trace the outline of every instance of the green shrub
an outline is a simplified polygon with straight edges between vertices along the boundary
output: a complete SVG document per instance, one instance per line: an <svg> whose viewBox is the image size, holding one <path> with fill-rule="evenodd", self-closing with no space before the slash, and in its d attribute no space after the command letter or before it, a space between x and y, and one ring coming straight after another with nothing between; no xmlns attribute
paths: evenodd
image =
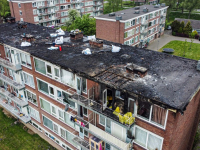
<svg viewBox="0 0 200 150"><path fill-rule="evenodd" d="M181 26L178 31L178 33L183 33L183 28Z"/></svg>
<svg viewBox="0 0 200 150"><path fill-rule="evenodd" d="M195 135L194 141L193 144L193 150L194 148L197 144L200 139L200 132L198 130Z"/></svg>
<svg viewBox="0 0 200 150"><path fill-rule="evenodd" d="M172 35L175 36L176 36L176 32L172 32Z"/></svg>
<svg viewBox="0 0 200 150"><path fill-rule="evenodd" d="M192 33L194 34L194 36L198 35L198 33L195 29Z"/></svg>

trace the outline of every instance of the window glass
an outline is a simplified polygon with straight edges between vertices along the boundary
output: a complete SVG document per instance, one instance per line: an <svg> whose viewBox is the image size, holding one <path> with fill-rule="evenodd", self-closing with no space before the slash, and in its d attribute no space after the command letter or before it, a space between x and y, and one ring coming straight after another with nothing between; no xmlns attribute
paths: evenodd
<svg viewBox="0 0 200 150"><path fill-rule="evenodd" d="M86 79L84 78L82 78L82 88L84 93L88 93L87 92Z"/></svg>
<svg viewBox="0 0 200 150"><path fill-rule="evenodd" d="M53 88L49 86L49 88L50 94L54 95L54 89Z"/></svg>
<svg viewBox="0 0 200 150"><path fill-rule="evenodd" d="M100 123L101 125L105 125L105 118L104 117L100 115Z"/></svg>
<svg viewBox="0 0 200 150"><path fill-rule="evenodd" d="M38 86L39 90L48 94L49 93L48 88L48 84L40 80L38 80Z"/></svg>
<svg viewBox="0 0 200 150"><path fill-rule="evenodd" d="M83 106L83 114L87 116L87 112L88 114L87 109L88 108L84 108Z"/></svg>
<svg viewBox="0 0 200 150"><path fill-rule="evenodd" d="M155 150L161 150L161 145L162 147L161 143L162 145L162 140L159 138L158 138L155 136L151 134L149 134L148 139L147 148L151 150L157 149Z"/></svg>
<svg viewBox="0 0 200 150"><path fill-rule="evenodd" d="M52 130L53 130L53 122L44 116L43 117L43 122L45 126L46 126Z"/></svg>
<svg viewBox="0 0 200 150"><path fill-rule="evenodd" d="M60 129L61 137L64 138L65 138L65 130L61 128Z"/></svg>
<svg viewBox="0 0 200 150"><path fill-rule="evenodd" d="M52 106L52 113L55 114L56 114L56 110L54 106Z"/></svg>
<svg viewBox="0 0 200 150"><path fill-rule="evenodd" d="M55 68L54 69L55 75L56 77L60 77L59 73L59 69Z"/></svg>
<svg viewBox="0 0 200 150"><path fill-rule="evenodd" d="M84 135L88 137L88 131L84 130Z"/></svg>
<svg viewBox="0 0 200 150"><path fill-rule="evenodd" d="M52 66L47 65L47 73L52 74L51 67Z"/></svg>
<svg viewBox="0 0 200 150"><path fill-rule="evenodd" d="M35 65L35 69L39 72L45 74L46 74L45 64L46 63L38 59L34 59Z"/></svg>
<svg viewBox="0 0 200 150"><path fill-rule="evenodd" d="M144 146L146 146L147 132L144 131L136 127L135 130L135 141Z"/></svg>
<svg viewBox="0 0 200 150"><path fill-rule="evenodd" d="M156 105L153 105L151 119L151 121L157 124L164 126L166 117L166 114L167 110Z"/></svg>
<svg viewBox="0 0 200 150"><path fill-rule="evenodd" d="M64 119L64 113L60 110L58 110L59 114L59 119Z"/></svg>
<svg viewBox="0 0 200 150"><path fill-rule="evenodd" d="M58 126L55 124L53 124L54 128L54 132L57 133L58 133Z"/></svg>
<svg viewBox="0 0 200 150"><path fill-rule="evenodd" d="M49 113L51 113L50 107L50 103L40 98L41 108L43 109Z"/></svg>
<svg viewBox="0 0 200 150"><path fill-rule="evenodd" d="M138 101L138 108L137 113L138 115L143 117L144 118L149 119L150 115L151 104L147 102Z"/></svg>

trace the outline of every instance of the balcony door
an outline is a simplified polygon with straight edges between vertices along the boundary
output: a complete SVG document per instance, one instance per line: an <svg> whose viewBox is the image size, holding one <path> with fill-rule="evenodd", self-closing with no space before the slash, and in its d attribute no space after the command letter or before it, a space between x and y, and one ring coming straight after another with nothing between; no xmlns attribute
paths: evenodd
<svg viewBox="0 0 200 150"><path fill-rule="evenodd" d="M81 95L82 91L82 78L78 77L77 78L77 93Z"/></svg>
<svg viewBox="0 0 200 150"><path fill-rule="evenodd" d="M79 135L83 140L84 138L84 132L83 128L80 127L79 134Z"/></svg>
<svg viewBox="0 0 200 150"><path fill-rule="evenodd" d="M106 131L109 133L111 133L111 123L110 119L107 119L106 117Z"/></svg>

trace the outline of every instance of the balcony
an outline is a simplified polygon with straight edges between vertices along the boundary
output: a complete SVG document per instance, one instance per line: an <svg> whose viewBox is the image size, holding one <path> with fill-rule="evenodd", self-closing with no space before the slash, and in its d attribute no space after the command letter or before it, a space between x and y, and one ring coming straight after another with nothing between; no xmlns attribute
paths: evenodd
<svg viewBox="0 0 200 150"><path fill-rule="evenodd" d="M28 102L22 100L15 96L9 92L5 90L5 89L0 87L0 93L6 97L7 97L20 106L23 107L28 105Z"/></svg>
<svg viewBox="0 0 200 150"><path fill-rule="evenodd" d="M145 26L148 25L148 20L144 20L146 21L143 21L142 20L141 25Z"/></svg>
<svg viewBox="0 0 200 150"><path fill-rule="evenodd" d="M148 33L148 28L145 29L141 30L140 29L140 33L143 35L144 35Z"/></svg>
<svg viewBox="0 0 200 150"><path fill-rule="evenodd" d="M99 103L93 100L91 100L91 99L78 94L71 89L68 89L67 92L71 94L70 99L71 97L71 100L82 106L95 111L102 114L103 115L109 118L110 118L116 122L119 123L125 127L125 128L130 129L135 122L131 120L131 119L130 117L127 121L126 119L126 123L122 122L121 120L122 116L123 118L124 116L120 114L121 116L119 117L116 115L112 113L115 111L109 108L107 108L103 110L102 104ZM84 123L87 129L87 124L91 124L93 120L91 119L89 119L89 122ZM83 120L82 122L84 122Z"/></svg>
<svg viewBox="0 0 200 150"><path fill-rule="evenodd" d="M89 129L90 133L102 140L108 143L109 143L119 149L124 150L129 150L130 144L132 143L128 143L124 142L121 140L106 132L95 126L91 124L89 124Z"/></svg>
<svg viewBox="0 0 200 150"><path fill-rule="evenodd" d="M53 18L39 20L39 23L49 22L55 20L59 19L56 17L51 17Z"/></svg>
<svg viewBox="0 0 200 150"><path fill-rule="evenodd" d="M0 57L0 63L1 65L14 71L17 71L22 70L21 64L13 65L11 62Z"/></svg>
<svg viewBox="0 0 200 150"><path fill-rule="evenodd" d="M79 137L76 137L71 140L78 145L84 150L89 150L90 148L90 144L86 141L83 139Z"/></svg>
<svg viewBox="0 0 200 150"><path fill-rule="evenodd" d="M38 13L38 16L43 16L56 13L55 11L48 11L50 12L46 12Z"/></svg>
<svg viewBox="0 0 200 150"><path fill-rule="evenodd" d="M0 105L12 114L18 118L25 123L27 123L31 121L31 118L28 116L26 116L21 113L15 108L12 106L8 104L7 104L6 100L1 97L0 100Z"/></svg>
<svg viewBox="0 0 200 150"><path fill-rule="evenodd" d="M101 10L98 9L93 9L93 12L97 12Z"/></svg>
<svg viewBox="0 0 200 150"><path fill-rule="evenodd" d="M74 8L78 9L81 9L83 7L80 6L78 6Z"/></svg>
<svg viewBox="0 0 200 150"><path fill-rule="evenodd" d="M17 89L20 90L24 88L25 88L25 86L18 83L6 76L2 74L0 74L0 79L12 86Z"/></svg>
<svg viewBox="0 0 200 150"><path fill-rule="evenodd" d="M75 0L71 1L72 4L81 3L82 1L83 0L78 0L74 1Z"/></svg>
<svg viewBox="0 0 200 150"><path fill-rule="evenodd" d="M99 3L99 2L93 5L93 6L97 7L102 5L102 3Z"/></svg>

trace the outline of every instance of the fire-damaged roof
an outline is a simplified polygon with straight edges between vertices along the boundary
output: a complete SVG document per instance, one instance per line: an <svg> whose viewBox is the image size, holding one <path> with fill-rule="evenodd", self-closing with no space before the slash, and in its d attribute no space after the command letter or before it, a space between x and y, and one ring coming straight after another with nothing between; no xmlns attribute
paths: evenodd
<svg viewBox="0 0 200 150"><path fill-rule="evenodd" d="M68 32L64 38L64 42L62 45L62 51L56 50L48 50L49 45L45 45L50 33L55 33L54 29L39 26L31 24L27 24L27 29L18 29L16 23L12 24L4 24L0 25L0 43L3 43L27 52L36 57L43 59L70 71L78 74L87 78L114 88L128 92L130 94L136 94L145 98L162 104L169 108L177 109L183 111L200 86L200 72L196 70L197 61L179 57L146 49L141 49L105 41L103 48L98 48L90 47L88 40L84 37L83 41L75 42L71 42L68 36ZM23 33L34 35L36 40L35 40L31 47L21 47L20 44ZM114 53L111 52L111 44L122 47L121 48L120 52ZM90 55L84 55L81 51L89 47L93 53ZM138 75L129 72L135 70L143 73L148 72L143 78Z"/></svg>

